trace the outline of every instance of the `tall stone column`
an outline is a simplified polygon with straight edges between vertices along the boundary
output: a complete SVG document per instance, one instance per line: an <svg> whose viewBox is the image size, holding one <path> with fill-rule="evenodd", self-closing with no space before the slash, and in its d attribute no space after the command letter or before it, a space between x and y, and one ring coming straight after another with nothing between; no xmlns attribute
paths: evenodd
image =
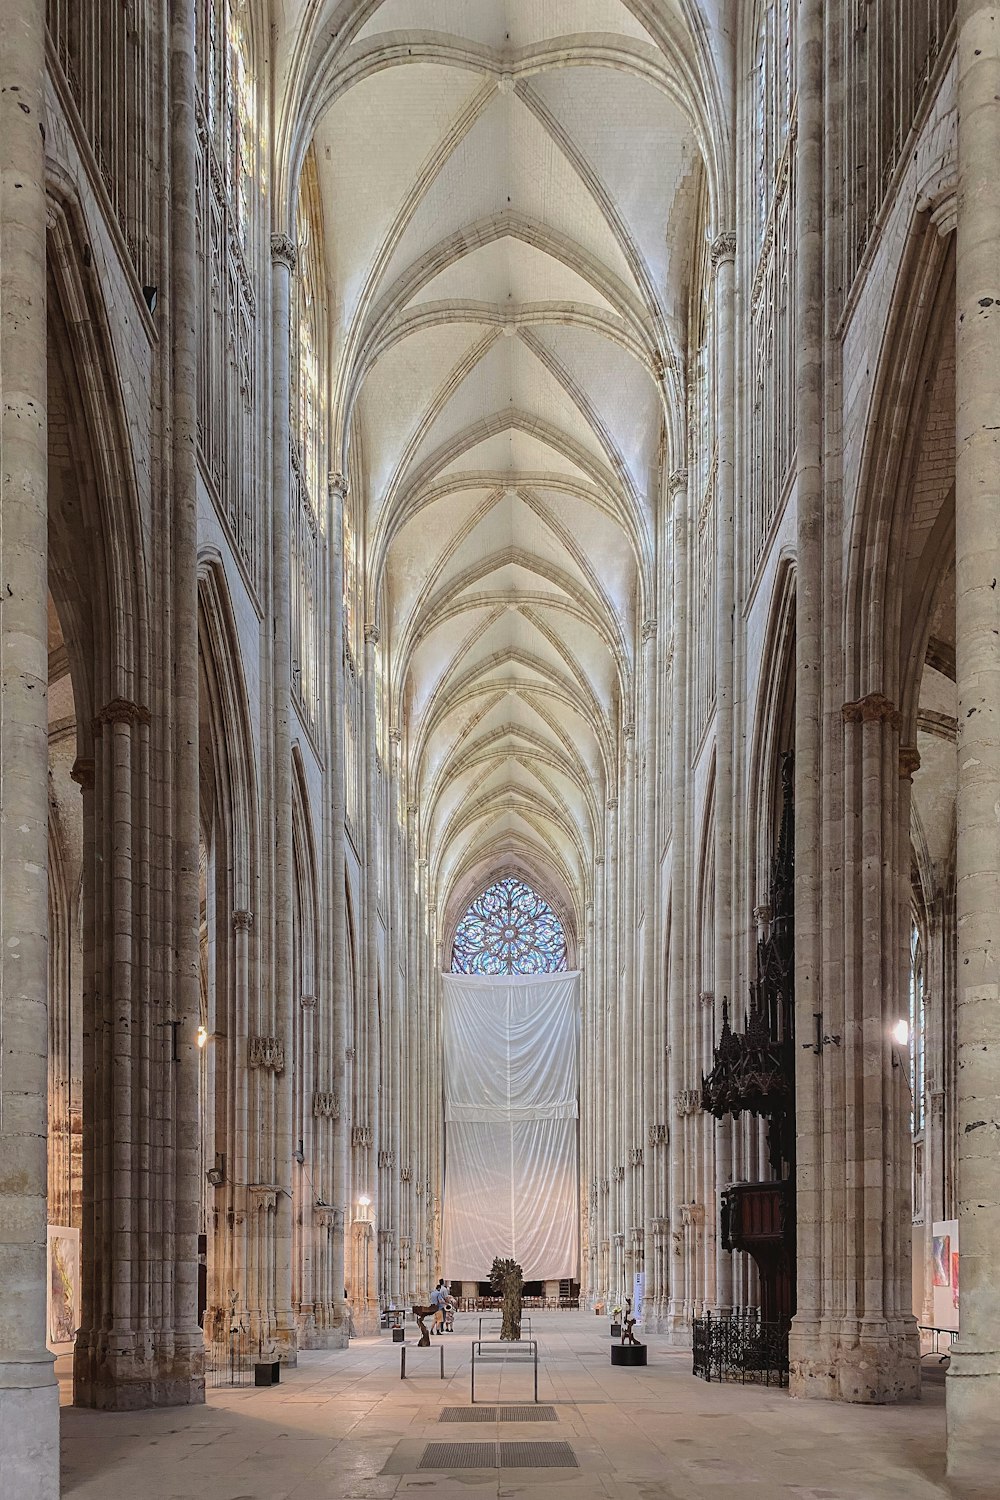
<svg viewBox="0 0 1000 1500"><path fill-rule="evenodd" d="M684 1132L682 1128L683 1096L685 1092L687 911L687 773L688 611L689 525L686 469L677 469L670 475L673 527L672 572L673 584L673 637L671 765L671 903L667 1013L668 1079L670 1145L669 1168L669 1241L667 1250L669 1295L666 1312L667 1331L673 1343L688 1343L688 1312L686 1296L686 1269L682 1253L684 1238L682 1206L685 1200Z"/></svg>
<svg viewBox="0 0 1000 1500"><path fill-rule="evenodd" d="M346 1061L349 958L346 894L346 720L344 613L344 504L348 489L346 476L333 472L328 483L330 518L330 693L329 697L330 789L327 814L329 856L328 883L330 910L330 1080L332 1131L332 1156L318 1195L323 1205L333 1210L322 1214L329 1238L330 1281L332 1298L331 1343L346 1345L349 1314L344 1294L346 1267L345 1227L348 1208L349 1176L349 1116Z"/></svg>
<svg viewBox="0 0 1000 1500"><path fill-rule="evenodd" d="M605 1016L605 1103L606 1125L605 1154L606 1164L604 1181L609 1183L607 1191L607 1238L609 1242L609 1279L603 1289L606 1298L613 1303L620 1291L621 1269L616 1247L620 1245L617 1234L621 1227L620 1212L621 1142L616 1071L621 1031L621 978L619 958L619 941L624 932L621 920L618 797L612 794L607 800L606 843L607 853L606 872L607 1004Z"/></svg>
<svg viewBox="0 0 1000 1500"><path fill-rule="evenodd" d="M957 878L958 978L957 1001L957 1191L961 1263L960 1336L953 1350L947 1381L948 1473L955 1478L995 1481L1000 1463L1000 1271L997 1256L1000 1233L1000 838L997 815L1000 798L1000 347L1000 290L997 283L997 247L1000 241L1000 12L984 0L958 0L958 161L956 405L956 600L958 717Z"/></svg>
<svg viewBox="0 0 1000 1500"><path fill-rule="evenodd" d="M822 952L823 600L823 232L824 228L823 147L824 6L821 0L799 0L797 40L798 124L796 146L795 232L796 248L795 296L797 336L794 376L796 388L796 555L795 892L795 1002L800 1031L807 1034L814 1014L824 1009L821 987ZM824 1216L822 1076L812 1052L796 1050L797 1190L797 1311L790 1333L791 1388L799 1395L828 1394L821 1384L826 1351L820 1339L824 1297L823 1222Z"/></svg>
<svg viewBox="0 0 1000 1500"><path fill-rule="evenodd" d="M271 679L273 727L272 808L274 847L272 897L273 1034L281 1040L290 1065L283 1071L271 1071L269 1132L274 1143L269 1176L281 1190L290 1182L292 1154L294 1148L292 1059L294 1055L292 978L293 898L291 720L290 483L290 287L297 257L295 243L284 233L271 234L272 495L271 500L273 654ZM274 1306L275 1338L283 1363L296 1364L297 1330L292 1304L292 1268L293 1202L290 1194L279 1190L268 1223L274 1234Z"/></svg>
<svg viewBox="0 0 1000 1500"><path fill-rule="evenodd" d="M636 1268L636 1241L632 1231L636 1226L635 1168L632 1157L635 1149L635 1103L638 1057L636 898L636 727L634 717L629 716L623 726L624 752L624 792L622 870L623 894L621 928L625 948L623 986L623 1019L620 1029L621 1046L618 1056L618 1100L620 1151L617 1160L623 1170L620 1226L625 1232L623 1252L623 1284L626 1297L632 1293Z"/></svg>
<svg viewBox="0 0 1000 1500"><path fill-rule="evenodd" d="M5 586L0 635L0 1018L4 1042L0 1056L0 1432L0 1491L32 1500L53 1500L59 1493L58 1395L46 1342L47 920L47 841L48 787L46 237L43 138L45 4L28 0L0 16L0 46L5 86L0 92L0 372L3 381L0 561Z"/></svg>
<svg viewBox="0 0 1000 1500"><path fill-rule="evenodd" d="M658 1120L663 1116L657 1084L658 1063L657 1048L660 987L657 982L657 942L656 859L659 845L656 797L658 754L657 723L657 621L647 617L642 626L642 663L643 667L641 881L643 917L640 1012L638 1026L641 1031L641 1090L635 1113L633 1150L637 1155L635 1169L642 1193L637 1199L636 1224L642 1228L642 1252L645 1277L643 1323L647 1329L655 1326L660 1293L658 1257L654 1254L653 1220L659 1211L656 1190L656 1134L647 1127L651 1118Z"/></svg>
<svg viewBox="0 0 1000 1500"><path fill-rule="evenodd" d="M731 815L734 802L734 633L736 606L734 555L736 504L735 473L735 232L721 232L712 243L715 368L715 420L718 461L716 493L716 735L715 790L714 1005L707 1018L721 1027L721 997L733 1002L734 915L733 910L734 866L738 856L732 833ZM715 1126L715 1179L706 1186L710 1194L714 1186L715 1201L705 1203L706 1216L712 1227L718 1224L719 1194L732 1178L732 1122L728 1119ZM733 1258L713 1229L711 1240L715 1248L715 1303L721 1311L733 1305Z"/></svg>

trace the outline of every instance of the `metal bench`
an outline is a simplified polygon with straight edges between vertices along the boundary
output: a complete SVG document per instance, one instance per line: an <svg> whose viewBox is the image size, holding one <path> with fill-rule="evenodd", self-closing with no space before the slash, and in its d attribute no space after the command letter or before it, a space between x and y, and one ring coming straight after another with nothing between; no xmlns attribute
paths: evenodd
<svg viewBox="0 0 1000 1500"><path fill-rule="evenodd" d="M920 1358L936 1356L942 1364L950 1358L951 1347L958 1336L958 1330L938 1327L931 1325L918 1325L918 1332L930 1334L932 1338L932 1346L930 1350L922 1354ZM943 1333L949 1337L949 1348L943 1352L940 1348L940 1338Z"/></svg>
<svg viewBox="0 0 1000 1500"><path fill-rule="evenodd" d="M505 1364L509 1363L532 1364L534 1376L534 1403L538 1402L538 1342L530 1339L517 1341L492 1341L474 1340L472 1346L471 1383L471 1401L474 1406L476 1402L476 1374L477 1364Z"/></svg>
<svg viewBox="0 0 1000 1500"><path fill-rule="evenodd" d="M417 1343L408 1345L404 1344L400 1346L401 1366L400 1380L407 1379L406 1365L407 1361L407 1350L422 1349L428 1349L428 1346ZM429 1347L430 1354L435 1352L439 1355L440 1365L440 1379L445 1380L443 1345Z"/></svg>
<svg viewBox="0 0 1000 1500"><path fill-rule="evenodd" d="M483 1324L487 1323L487 1333L499 1335L502 1329L502 1321L480 1317L478 1334L479 1340L483 1341ZM527 1329L527 1336L531 1338L531 1317L522 1317L521 1324L522 1330Z"/></svg>

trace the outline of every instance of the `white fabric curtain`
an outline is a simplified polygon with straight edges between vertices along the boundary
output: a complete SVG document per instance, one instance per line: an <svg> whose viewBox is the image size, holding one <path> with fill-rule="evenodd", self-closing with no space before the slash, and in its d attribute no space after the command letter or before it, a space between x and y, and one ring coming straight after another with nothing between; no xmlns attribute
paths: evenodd
<svg viewBox="0 0 1000 1500"><path fill-rule="evenodd" d="M445 1101L445 1182L443 1212L443 1275L456 1280L486 1280L495 1256L511 1256L521 1264L526 1281L575 1277L578 1273L578 1108L579 978L578 973L489 979L444 974L442 1029Z"/></svg>

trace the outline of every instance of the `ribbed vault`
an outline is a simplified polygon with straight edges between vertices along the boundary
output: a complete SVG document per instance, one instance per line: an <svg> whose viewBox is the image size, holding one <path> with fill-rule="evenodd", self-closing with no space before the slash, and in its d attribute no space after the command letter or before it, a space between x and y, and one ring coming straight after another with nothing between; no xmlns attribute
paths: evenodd
<svg viewBox="0 0 1000 1500"><path fill-rule="evenodd" d="M400 728L407 801L415 802L431 891L447 926L488 878L505 871L523 874L580 931L595 857L602 854L606 803L617 785L622 723L631 719L642 622L654 615L653 517L680 433L685 273L709 107L682 4L628 5L617 0L388 0L384 3L304 6L291 79L301 117L311 121L332 291L334 445L351 480L365 538L368 618L378 626L391 725Z"/></svg>

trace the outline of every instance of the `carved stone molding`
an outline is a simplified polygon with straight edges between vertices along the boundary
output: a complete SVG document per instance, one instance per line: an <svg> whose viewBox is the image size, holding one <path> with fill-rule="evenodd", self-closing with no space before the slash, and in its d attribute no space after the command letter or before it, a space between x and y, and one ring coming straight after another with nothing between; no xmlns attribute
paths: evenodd
<svg viewBox="0 0 1000 1500"><path fill-rule="evenodd" d="M331 497L338 496L344 500L349 492L349 482L346 476L341 472L333 471L328 475L328 491Z"/></svg>
<svg viewBox="0 0 1000 1500"><path fill-rule="evenodd" d="M393 1150L389 1149L381 1149L378 1153L377 1161L380 1168L392 1168L395 1164L395 1154Z"/></svg>
<svg viewBox="0 0 1000 1500"><path fill-rule="evenodd" d="M714 1007L715 999L714 991L708 990L700 991L698 997L700 1004L706 1007Z"/></svg>
<svg viewBox="0 0 1000 1500"><path fill-rule="evenodd" d="M290 272L294 272L296 268L298 251L295 242L287 235L283 233L273 233L270 238L270 246L272 263L284 264Z"/></svg>
<svg viewBox="0 0 1000 1500"><path fill-rule="evenodd" d="M641 637L644 645L655 638L657 633L657 623L656 619L647 619L642 626Z"/></svg>
<svg viewBox="0 0 1000 1500"><path fill-rule="evenodd" d="M859 700L845 703L842 708L842 716L845 723L883 722L896 729L900 727L901 719L900 712L890 699L879 693L870 693Z"/></svg>
<svg viewBox="0 0 1000 1500"><path fill-rule="evenodd" d="M232 923L234 931L243 931L248 932L253 928L254 922L254 916L253 912L243 909L233 910L232 917Z"/></svg>
<svg viewBox="0 0 1000 1500"><path fill-rule="evenodd" d="M666 1124L650 1124L648 1127L648 1141L651 1146L657 1146L667 1144L668 1140L668 1128Z"/></svg>
<svg viewBox="0 0 1000 1500"><path fill-rule="evenodd" d="M629 717L623 720L622 731L625 738L634 738L635 734L635 721L633 717Z"/></svg>
<svg viewBox="0 0 1000 1500"><path fill-rule="evenodd" d="M606 806L609 812L617 811L618 807L618 801L617 797L608 797Z"/></svg>
<svg viewBox="0 0 1000 1500"><path fill-rule="evenodd" d="M402 1182L409 1183L412 1181L412 1167L407 1164L400 1167L400 1179Z"/></svg>
<svg viewBox="0 0 1000 1500"><path fill-rule="evenodd" d="M704 1223L705 1215L704 1205L694 1202L680 1204L681 1219L684 1226L697 1227Z"/></svg>
<svg viewBox="0 0 1000 1500"><path fill-rule="evenodd" d="M614 1232L613 1239L614 1245L617 1247L624 1247L625 1238L624 1231Z"/></svg>
<svg viewBox="0 0 1000 1500"><path fill-rule="evenodd" d="M610 1190L610 1182L608 1178L601 1179L601 1190L602 1194L608 1194Z"/></svg>
<svg viewBox="0 0 1000 1500"><path fill-rule="evenodd" d="M678 468L670 472L668 479L668 487L671 494L675 494L687 486L688 478L688 472L686 468Z"/></svg>
<svg viewBox="0 0 1000 1500"><path fill-rule="evenodd" d="M625 1166L619 1164L614 1167L612 1171L612 1176L615 1182L622 1181L625 1175Z"/></svg>
<svg viewBox="0 0 1000 1500"><path fill-rule="evenodd" d="M316 1204L314 1208L315 1221L319 1227L328 1231L343 1230L345 1219L344 1209L340 1208Z"/></svg>
<svg viewBox="0 0 1000 1500"><path fill-rule="evenodd" d="M106 724L124 724L132 726L141 725L148 726L151 721L150 710L130 700L122 698L115 698L103 706L92 720L93 733L98 736Z"/></svg>
<svg viewBox="0 0 1000 1500"><path fill-rule="evenodd" d="M345 1060L352 1061L356 1059L356 1050L352 1047L345 1047Z"/></svg>
<svg viewBox="0 0 1000 1500"><path fill-rule="evenodd" d="M710 257L713 270L717 269L724 261L734 261L736 254L736 235L734 231L723 231L712 241L710 249Z"/></svg>
<svg viewBox="0 0 1000 1500"><path fill-rule="evenodd" d="M642 1226L631 1226L629 1232L629 1237L634 1245L641 1245L644 1238L644 1230Z"/></svg>
<svg viewBox="0 0 1000 1500"><path fill-rule="evenodd" d="M675 1100L675 1114L679 1117L683 1117L697 1113L701 1108L701 1094L699 1090L693 1089L679 1090Z"/></svg>
<svg viewBox="0 0 1000 1500"><path fill-rule="evenodd" d="M654 1235L658 1238L667 1235L670 1230L670 1221L666 1218L654 1218L651 1222Z"/></svg>
<svg viewBox="0 0 1000 1500"><path fill-rule="evenodd" d="M317 997L313 994L304 994L300 996L301 1007L305 1010L315 1010L317 1003Z"/></svg>
<svg viewBox="0 0 1000 1500"><path fill-rule="evenodd" d="M629 1156L629 1162L634 1167L639 1167L643 1165L643 1146L638 1146L630 1149Z"/></svg>
<svg viewBox="0 0 1000 1500"><path fill-rule="evenodd" d="M379 644L380 637L379 628L375 623L370 622L365 624L364 629L364 637L365 643L374 646Z"/></svg>
<svg viewBox="0 0 1000 1500"><path fill-rule="evenodd" d="M391 1228L379 1228L378 1233L378 1243L380 1247L389 1247L393 1245L395 1240L395 1231Z"/></svg>
<svg viewBox="0 0 1000 1500"><path fill-rule="evenodd" d="M927 212L939 235L945 237L956 229L958 212L958 181L957 164L954 155L950 154L938 160L918 188L917 212Z"/></svg>
<svg viewBox="0 0 1000 1500"><path fill-rule="evenodd" d="M85 790L93 789L95 774L95 763L93 758L87 757L78 757L74 762L70 774L72 780Z"/></svg>
<svg viewBox="0 0 1000 1500"><path fill-rule="evenodd" d="M248 1066L252 1069L263 1069L281 1073L285 1066L284 1044L280 1038L259 1036L250 1036L248 1040Z"/></svg>
<svg viewBox="0 0 1000 1500"><path fill-rule="evenodd" d="M340 1108L339 1101L335 1092L331 1090L318 1090L313 1092L312 1107L313 1116L317 1118L326 1118L335 1119L340 1117Z"/></svg>
<svg viewBox="0 0 1000 1500"><path fill-rule="evenodd" d="M914 774L920 768L921 760L919 752L916 746L904 745L899 748L899 777L903 780L911 781Z"/></svg>
<svg viewBox="0 0 1000 1500"><path fill-rule="evenodd" d="M272 1212L276 1210L278 1196L281 1190L276 1184L251 1184L248 1188L252 1208L256 1213L267 1212Z"/></svg>
<svg viewBox="0 0 1000 1500"><path fill-rule="evenodd" d="M351 1139L352 1146L370 1150L374 1139L372 1128L368 1125L353 1125Z"/></svg>
<svg viewBox="0 0 1000 1500"><path fill-rule="evenodd" d="M388 737L391 744L397 745L401 744L402 734L400 727L397 725L391 725L388 731Z"/></svg>

